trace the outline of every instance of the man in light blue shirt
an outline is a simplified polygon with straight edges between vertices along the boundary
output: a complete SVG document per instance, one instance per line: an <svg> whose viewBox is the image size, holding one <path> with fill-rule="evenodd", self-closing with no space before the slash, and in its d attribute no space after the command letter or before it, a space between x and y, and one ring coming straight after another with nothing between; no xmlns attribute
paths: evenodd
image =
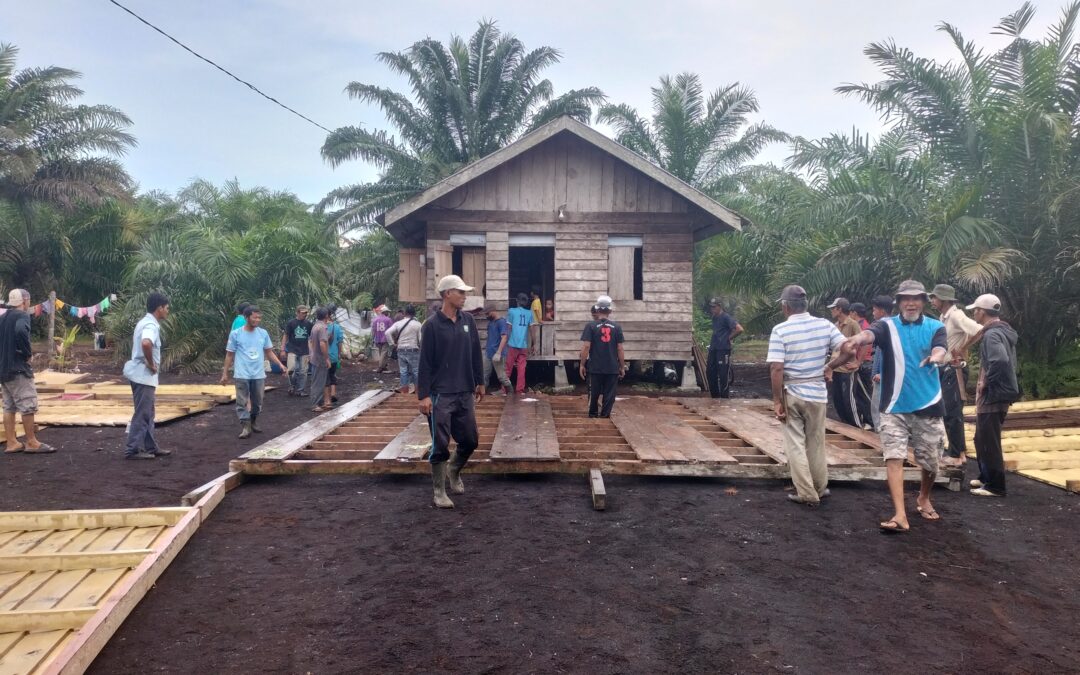
<svg viewBox="0 0 1080 675"><path fill-rule="evenodd" d="M245 308L245 325L231 332L226 349L226 356L220 383L227 384L229 368L233 367L235 385L237 414L242 427L239 439L247 438L254 432L259 433L257 419L261 409L265 388L266 373L263 363L265 358L276 364L284 375L288 371L273 351L270 338L266 330L260 327L261 313L257 306L251 305Z"/></svg>
<svg viewBox="0 0 1080 675"><path fill-rule="evenodd" d="M815 507L827 495L828 476L825 446L825 425L827 398L825 366L830 349L837 350L844 342L844 337L835 325L828 321L811 315L807 312L808 302L805 290L801 286L789 285L783 289L780 300L786 320L773 328L766 359L769 364L776 417L783 422L784 448L796 494L789 495L789 500Z"/></svg>
<svg viewBox="0 0 1080 675"><path fill-rule="evenodd" d="M133 392L134 412L129 424L124 459L145 460L170 455L171 451L159 447L154 437L155 397L161 358L160 322L169 315L169 300L163 293L149 293L147 300L147 314L137 323L133 334L131 358L124 366L123 373L130 383Z"/></svg>
<svg viewBox="0 0 1080 675"><path fill-rule="evenodd" d="M508 352L506 363L506 375L508 379L516 367L517 373L515 392L520 395L524 393L526 382L525 374L528 354L528 344L529 328L533 323L533 315L528 306L528 298L522 293L511 299L507 319L507 323L509 327L509 336L507 344Z"/></svg>

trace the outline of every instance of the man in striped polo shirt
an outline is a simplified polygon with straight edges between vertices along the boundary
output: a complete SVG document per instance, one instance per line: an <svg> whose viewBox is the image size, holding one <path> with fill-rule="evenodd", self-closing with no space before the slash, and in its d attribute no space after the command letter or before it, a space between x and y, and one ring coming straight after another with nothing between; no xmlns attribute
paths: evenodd
<svg viewBox="0 0 1080 675"><path fill-rule="evenodd" d="M828 475L825 451L825 421L828 396L825 381L825 364L831 349L836 350L844 341L844 337L834 324L824 319L811 316L807 311L806 291L800 286L790 285L783 289L780 300L786 320L773 328L770 338L767 360L769 364L776 417L784 423L784 447L791 475L797 494L788 495L793 502L817 506L821 498L828 496Z"/></svg>
<svg viewBox="0 0 1080 675"><path fill-rule="evenodd" d="M906 513L903 490L903 466L910 445L921 471L921 485L916 508L922 517L929 520L941 519L930 502L930 493L938 468L938 458L943 448L945 433L942 417L944 412L938 367L948 362L946 331L941 321L922 315L929 298L922 283L912 280L904 280L895 295L901 314L875 321L870 328L847 340L830 366L849 358L862 345L875 345L881 350L882 358L880 417L882 450L886 464L888 485L895 512L890 519L880 523L880 529L887 533L906 533L910 527Z"/></svg>

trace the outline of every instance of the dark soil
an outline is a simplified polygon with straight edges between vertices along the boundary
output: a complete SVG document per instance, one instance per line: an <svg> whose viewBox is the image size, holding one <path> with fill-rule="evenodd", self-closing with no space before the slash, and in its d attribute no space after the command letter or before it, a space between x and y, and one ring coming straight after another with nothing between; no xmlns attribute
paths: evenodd
<svg viewBox="0 0 1080 675"><path fill-rule="evenodd" d="M875 524L887 511L887 494L882 483L833 485L834 496L818 510L789 504L781 482L607 477L608 511L593 512L584 477L467 477L468 490L451 513L430 507L430 481L416 476L346 477L256 478L230 493L128 619L91 668L92 673L588 672L592 673L725 672L839 673L1075 672L1080 659L1080 554L1076 526L1080 505L1075 495L1012 475L1008 499L988 501L939 489L934 494L942 522L913 519L910 535L879 535ZM228 459L263 440L239 441L232 406L166 425L159 438L178 453L172 459L141 463L120 460L123 429L49 429L41 437L62 447L58 455L4 457L0 509L32 509L175 505L181 494L225 471ZM301 401L286 397L283 388L267 395L266 439L308 418ZM349 396L361 392L372 374L355 365L342 376Z"/></svg>

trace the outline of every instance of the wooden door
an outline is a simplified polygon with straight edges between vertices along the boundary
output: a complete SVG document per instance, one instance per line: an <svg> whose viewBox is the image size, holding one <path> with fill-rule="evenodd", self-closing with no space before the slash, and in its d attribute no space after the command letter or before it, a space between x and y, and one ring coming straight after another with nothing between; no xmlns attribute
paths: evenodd
<svg viewBox="0 0 1080 675"><path fill-rule="evenodd" d="M426 301L426 266L421 261L425 254L424 249L399 249L399 302L422 303Z"/></svg>
<svg viewBox="0 0 1080 675"><path fill-rule="evenodd" d="M462 278L466 284L476 289L469 295L481 296L485 294L484 287L486 283L486 249L478 247L461 248Z"/></svg>
<svg viewBox="0 0 1080 675"><path fill-rule="evenodd" d="M448 244L434 244L434 251L435 255L434 266L435 284L437 288L438 281L444 277L453 273L453 247Z"/></svg>
<svg viewBox="0 0 1080 675"><path fill-rule="evenodd" d="M628 246L611 246L608 250L608 295L614 300L634 300L634 284L635 248Z"/></svg>

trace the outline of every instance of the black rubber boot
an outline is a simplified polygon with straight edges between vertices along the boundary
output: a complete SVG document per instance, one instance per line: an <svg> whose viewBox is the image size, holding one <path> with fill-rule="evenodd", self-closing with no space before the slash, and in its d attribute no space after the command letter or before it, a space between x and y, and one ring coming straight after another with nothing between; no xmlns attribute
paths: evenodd
<svg viewBox="0 0 1080 675"><path fill-rule="evenodd" d="M263 431L257 427L257 416L253 415L250 419L251 431L255 433L260 433Z"/></svg>

